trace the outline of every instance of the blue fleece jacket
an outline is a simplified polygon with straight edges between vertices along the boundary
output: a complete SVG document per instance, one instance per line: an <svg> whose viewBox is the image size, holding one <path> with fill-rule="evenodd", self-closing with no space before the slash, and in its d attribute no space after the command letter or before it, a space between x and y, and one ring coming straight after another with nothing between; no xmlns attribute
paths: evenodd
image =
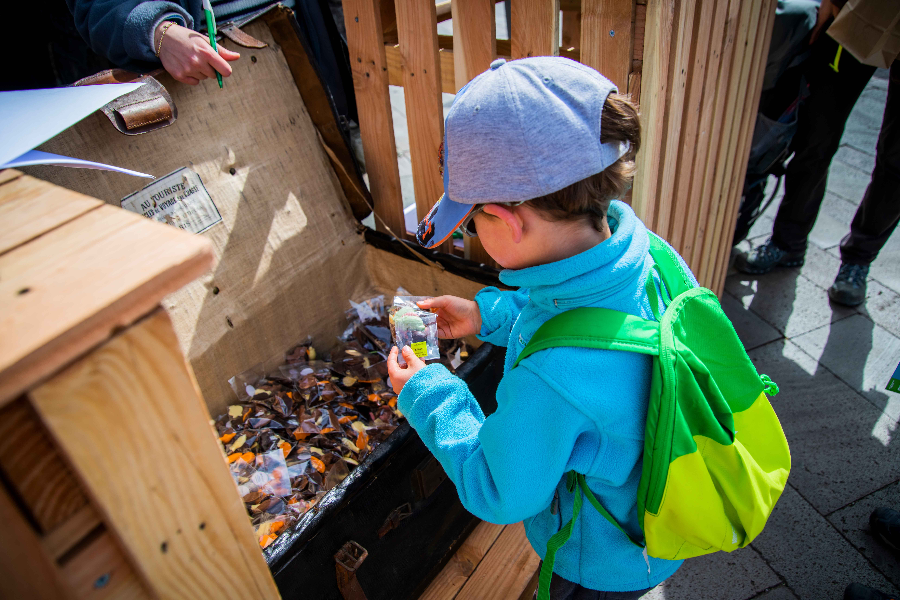
<svg viewBox="0 0 900 600"><path fill-rule="evenodd" d="M612 238L578 255L554 263L501 273L500 280L518 291L485 288L476 297L483 323L480 339L507 347L504 375L497 391L498 411L486 418L465 383L440 365L430 365L414 375L403 388L398 405L454 483L464 506L481 519L495 523L524 522L530 544L543 559L548 539L572 516L573 495L566 491L565 473L571 469L586 475L587 484L608 511L633 535L640 536L635 499L641 473L644 430L650 385L652 357L636 353L568 347L539 351L511 369L518 355L541 324L562 311L584 306L603 307L654 319L643 283L652 272L647 230L628 205L614 200L608 212ZM649 558L649 570L640 550L586 501L569 541L557 552L554 572L587 588L606 591L632 591L655 586L673 574L682 562ZM559 496L558 512L551 507L555 494Z"/></svg>

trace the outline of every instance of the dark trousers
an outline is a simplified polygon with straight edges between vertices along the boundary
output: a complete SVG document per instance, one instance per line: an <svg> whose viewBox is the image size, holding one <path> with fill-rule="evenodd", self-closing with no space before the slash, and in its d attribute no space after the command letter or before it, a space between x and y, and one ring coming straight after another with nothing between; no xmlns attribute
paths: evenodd
<svg viewBox="0 0 900 600"><path fill-rule="evenodd" d="M553 572L550 587L550 596L551 600L637 600L649 592L652 588L637 591L625 592L607 592L589 589L568 580ZM534 598L537 598L537 591L535 591Z"/></svg>
<svg viewBox="0 0 900 600"><path fill-rule="evenodd" d="M827 173L833 157L837 150L850 112L875 71L874 67L861 64L846 51L842 51L837 72L832 68L839 45L826 34L822 34L814 46L807 71L810 95L800 108L798 115L798 130L792 142L793 158L789 164L785 178L785 193L774 224L772 240L779 248L791 252L801 252L806 249L808 236L813 227L825 194ZM842 263L867 265L873 261L897 225L900 215L900 61L895 61L891 68L887 102L876 150L876 164L871 181L851 224L850 232L841 242Z"/></svg>

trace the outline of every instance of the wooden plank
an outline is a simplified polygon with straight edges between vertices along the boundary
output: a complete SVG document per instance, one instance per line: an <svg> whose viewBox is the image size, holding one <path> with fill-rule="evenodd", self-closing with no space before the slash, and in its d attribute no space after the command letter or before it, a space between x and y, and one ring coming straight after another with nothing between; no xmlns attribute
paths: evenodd
<svg viewBox="0 0 900 600"><path fill-rule="evenodd" d="M725 20L719 55L719 63L714 86L710 87L710 95L714 100L711 108L712 120L706 151L706 158L702 173L699 174L701 187L692 189L692 195L700 196L701 202L692 244L692 254L684 257L695 274L700 277L704 250L709 225L710 213L717 209L713 201L712 191L715 181L717 160L720 152L723 127L728 126L724 121L726 102L728 98L729 83L728 78L733 60L740 11L739 0L729 0L724 12ZM713 75L713 69L707 71L708 77Z"/></svg>
<svg viewBox="0 0 900 600"><path fill-rule="evenodd" d="M395 236L404 236L405 229L399 171L388 87L388 76L381 18L381 0L343 0L343 6L348 47L356 97L363 148L369 180L369 185L376 215L376 229L383 231L391 230Z"/></svg>
<svg viewBox="0 0 900 600"><path fill-rule="evenodd" d="M0 185L4 184L16 179L21 176L23 176L21 172L15 169L0 169Z"/></svg>
<svg viewBox="0 0 900 600"><path fill-rule="evenodd" d="M555 56L559 54L559 0L517 0L511 4L511 25L512 37L511 42L512 58L516 59L534 56ZM582 33L588 25L583 22Z"/></svg>
<svg viewBox="0 0 900 600"><path fill-rule="evenodd" d="M418 600L439 600L452 599L465 584L498 538L506 526L493 524L482 521L466 539L448 563L431 583Z"/></svg>
<svg viewBox="0 0 900 600"><path fill-rule="evenodd" d="M632 48L633 46L632 57L632 61L642 61L644 48L646 24L647 8L645 4L636 4L634 11L634 22Z"/></svg>
<svg viewBox="0 0 900 600"><path fill-rule="evenodd" d="M632 196L632 206L638 216L650 229L655 230L660 166L664 147L667 116L666 103L669 84L669 59L673 29L675 0L661 0L648 5L644 54L644 62L642 72L641 110L642 116L642 140L641 149L636 158L636 171Z"/></svg>
<svg viewBox="0 0 900 600"><path fill-rule="evenodd" d="M455 70L455 78L457 91L473 78L488 69L497 55L496 24L494 16L495 12L493 0L452 0L453 30L453 46Z"/></svg>
<svg viewBox="0 0 900 600"><path fill-rule="evenodd" d="M439 49L440 73L441 93L455 94L457 90L455 79L454 59L452 50L447 50ZM404 86L403 71L403 57L399 45L385 45L386 60L388 67L389 85Z"/></svg>
<svg viewBox="0 0 900 600"><path fill-rule="evenodd" d="M0 221L4 224L0 239L0 255L103 205L102 201L68 190L52 186L31 177L21 176L0 186Z"/></svg>
<svg viewBox="0 0 900 600"><path fill-rule="evenodd" d="M66 557L60 566L61 575L78 598L95 598L99 600L107 598L126 598L130 599L153 598L153 596L137 575L113 537L109 532L104 531L80 547L74 555Z"/></svg>
<svg viewBox="0 0 900 600"><path fill-rule="evenodd" d="M562 11L562 32L560 50L573 50L580 47L581 41L581 12L567 11Z"/></svg>
<svg viewBox="0 0 900 600"><path fill-rule="evenodd" d="M0 408L0 466L5 480L25 506L41 534L46 534L70 519L78 512L89 505L88 500L75 476L67 466L26 398L21 397Z"/></svg>
<svg viewBox="0 0 900 600"><path fill-rule="evenodd" d="M598 71L612 81L621 90L626 90L632 63L632 34L633 0L582 0L581 54L582 62Z"/></svg>
<svg viewBox="0 0 900 600"><path fill-rule="evenodd" d="M433 2L400 2L397 6L398 33L403 61L403 76L415 201L417 210L417 221L422 221L443 193L443 181L438 165L438 159L443 141L443 108L441 90L441 79L435 6ZM437 249L450 253L450 242L446 242Z"/></svg>
<svg viewBox="0 0 900 600"><path fill-rule="evenodd" d="M655 225L655 231L668 240L671 234L671 220L675 198L675 181L679 168L682 128L685 122L684 103L690 68L690 52L694 31L693 25L695 10L695 2L680 2L675 16L673 41L669 67L670 71L667 103L667 128L664 140L664 150L660 167L660 179L656 200L658 204Z"/></svg>
<svg viewBox="0 0 900 600"><path fill-rule="evenodd" d="M181 352L167 313L159 310L114 338L30 393L34 407L87 487L104 520L152 593L161 597L217 598L221 597L278 598L278 594L224 460L206 408Z"/></svg>
<svg viewBox="0 0 900 600"><path fill-rule="evenodd" d="M639 104L641 95L642 71L636 71L629 74L628 93L632 101Z"/></svg>
<svg viewBox="0 0 900 600"><path fill-rule="evenodd" d="M746 14L742 9L741 21L736 48L736 65L732 68L729 85L734 92L733 105L729 105L727 121L729 123L728 140L725 153L720 157L724 163L717 174L717 184L714 188L713 198L718 207L715 224L710 242L705 251L708 255L706 270L701 265L701 284L711 288L714 284L718 259L721 253L721 245L730 207L728 199L729 187L737 154L742 120L742 111L746 102L747 84L753 60L754 39L759 23L761 8L752 4Z"/></svg>
<svg viewBox="0 0 900 600"><path fill-rule="evenodd" d="M677 155L678 166L674 175L674 189L673 204L679 208L673 211L669 236L667 240L682 256L689 255L692 248L683 243L686 226L692 226L697 216L700 198L691 195L692 177L694 173L694 165L705 158L704 147L706 136L701 124L704 103L715 96L705 93L707 68L712 66L710 56L715 35L712 29L716 5L725 4L719 0L698 0L693 23L693 40L689 62L680 149ZM690 236L691 243L694 236Z"/></svg>
<svg viewBox="0 0 900 600"><path fill-rule="evenodd" d="M483 560L457 596L457 600L506 600L510 598L518 598L530 582L541 561L527 540L523 524L518 523L506 527Z"/></svg>
<svg viewBox="0 0 900 600"><path fill-rule="evenodd" d="M707 286L711 283L711 273L715 266L717 243L716 236L725 217L722 196L724 173L728 165L732 151L731 143L735 127L735 122L741 84L740 72L746 57L746 46L752 6L744 2L739 2L731 8L737 11L737 16L731 19L734 24L733 45L731 64L726 63L719 85L725 92L726 100L724 108L719 109L719 118L722 123L710 195L711 201L699 269L694 273L701 284Z"/></svg>
<svg viewBox="0 0 900 600"><path fill-rule="evenodd" d="M43 537L42 542L46 551L54 560L58 560L75 546L82 541L92 532L103 526L99 515L91 504L86 504L69 518Z"/></svg>
<svg viewBox="0 0 900 600"><path fill-rule="evenodd" d="M53 600L74 597L62 580L56 566L43 549L37 534L27 522L4 487L0 484L0 523L3 523L3 534L0 538L0 598L18 599Z"/></svg>
<svg viewBox="0 0 900 600"><path fill-rule="evenodd" d="M5 341L0 347L0 405L4 404L83 353L110 337L114 330L132 323L152 310L166 295L179 289L209 269L214 259L210 242L206 239L105 204L31 241L0 256L0 335Z"/></svg>
<svg viewBox="0 0 900 600"><path fill-rule="evenodd" d="M451 0L446 0L443 2L441 2L436 5L436 19L438 23L446 21L452 19L452 4Z"/></svg>
<svg viewBox="0 0 900 600"><path fill-rule="evenodd" d="M734 170L732 174L728 197L730 204L730 211L724 225L719 257L714 275L712 290L721 297L731 252L734 229L747 165L755 120L761 94L765 65L772 34L776 4L775 0L770 0L760 5L759 24L756 29L756 44L752 54L753 62L750 76L746 80L745 102L742 114L742 126L736 154L733 162Z"/></svg>
<svg viewBox="0 0 900 600"><path fill-rule="evenodd" d="M453 27L453 45L455 72L455 80L457 91L477 75L487 70L497 54L495 7L493 0L452 0ZM480 241L476 238L465 237L465 257L478 263L492 266L496 264L484 250Z"/></svg>
<svg viewBox="0 0 900 600"><path fill-rule="evenodd" d="M442 93L454 94L457 92L452 37L450 36L438 35L441 79ZM403 57L399 44L387 44L385 48L389 85L403 86ZM497 57L511 59L511 48L509 40L496 39ZM576 49L572 50L560 49L560 55L580 62L580 52Z"/></svg>

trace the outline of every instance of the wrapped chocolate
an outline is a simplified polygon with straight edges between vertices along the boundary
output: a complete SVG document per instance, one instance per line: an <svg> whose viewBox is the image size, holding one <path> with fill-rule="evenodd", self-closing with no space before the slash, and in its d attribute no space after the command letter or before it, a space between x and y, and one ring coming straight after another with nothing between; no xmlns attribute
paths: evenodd
<svg viewBox="0 0 900 600"><path fill-rule="evenodd" d="M427 310L420 309L416 303L427 298L418 296L395 296L394 300L389 312L389 319L394 345L400 348L410 346L416 356L424 360L440 359L440 352L437 327L437 315ZM401 353L398 357L398 362L402 365L406 364Z"/></svg>

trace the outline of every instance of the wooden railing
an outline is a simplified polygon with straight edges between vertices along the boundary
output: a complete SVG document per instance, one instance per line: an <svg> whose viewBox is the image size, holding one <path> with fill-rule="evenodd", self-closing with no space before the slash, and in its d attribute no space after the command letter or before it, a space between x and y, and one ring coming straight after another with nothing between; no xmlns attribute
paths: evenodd
<svg viewBox="0 0 900 600"><path fill-rule="evenodd" d="M644 133L631 204L649 227L673 243L704 284L721 293L726 271L776 0L513 0L511 7L511 40L496 39L494 0L454 0L436 5L430 0L342 0L364 151L378 228L412 239L405 227L388 85L404 86L417 219L423 218L443 192L437 154L444 134L441 92L454 93L499 57L516 58L543 55L563 55L597 69L641 104ZM466 240L465 255L475 261L492 264L476 238ZM453 36L438 35L437 23L452 17ZM440 248L447 253L456 251L448 241Z"/></svg>

